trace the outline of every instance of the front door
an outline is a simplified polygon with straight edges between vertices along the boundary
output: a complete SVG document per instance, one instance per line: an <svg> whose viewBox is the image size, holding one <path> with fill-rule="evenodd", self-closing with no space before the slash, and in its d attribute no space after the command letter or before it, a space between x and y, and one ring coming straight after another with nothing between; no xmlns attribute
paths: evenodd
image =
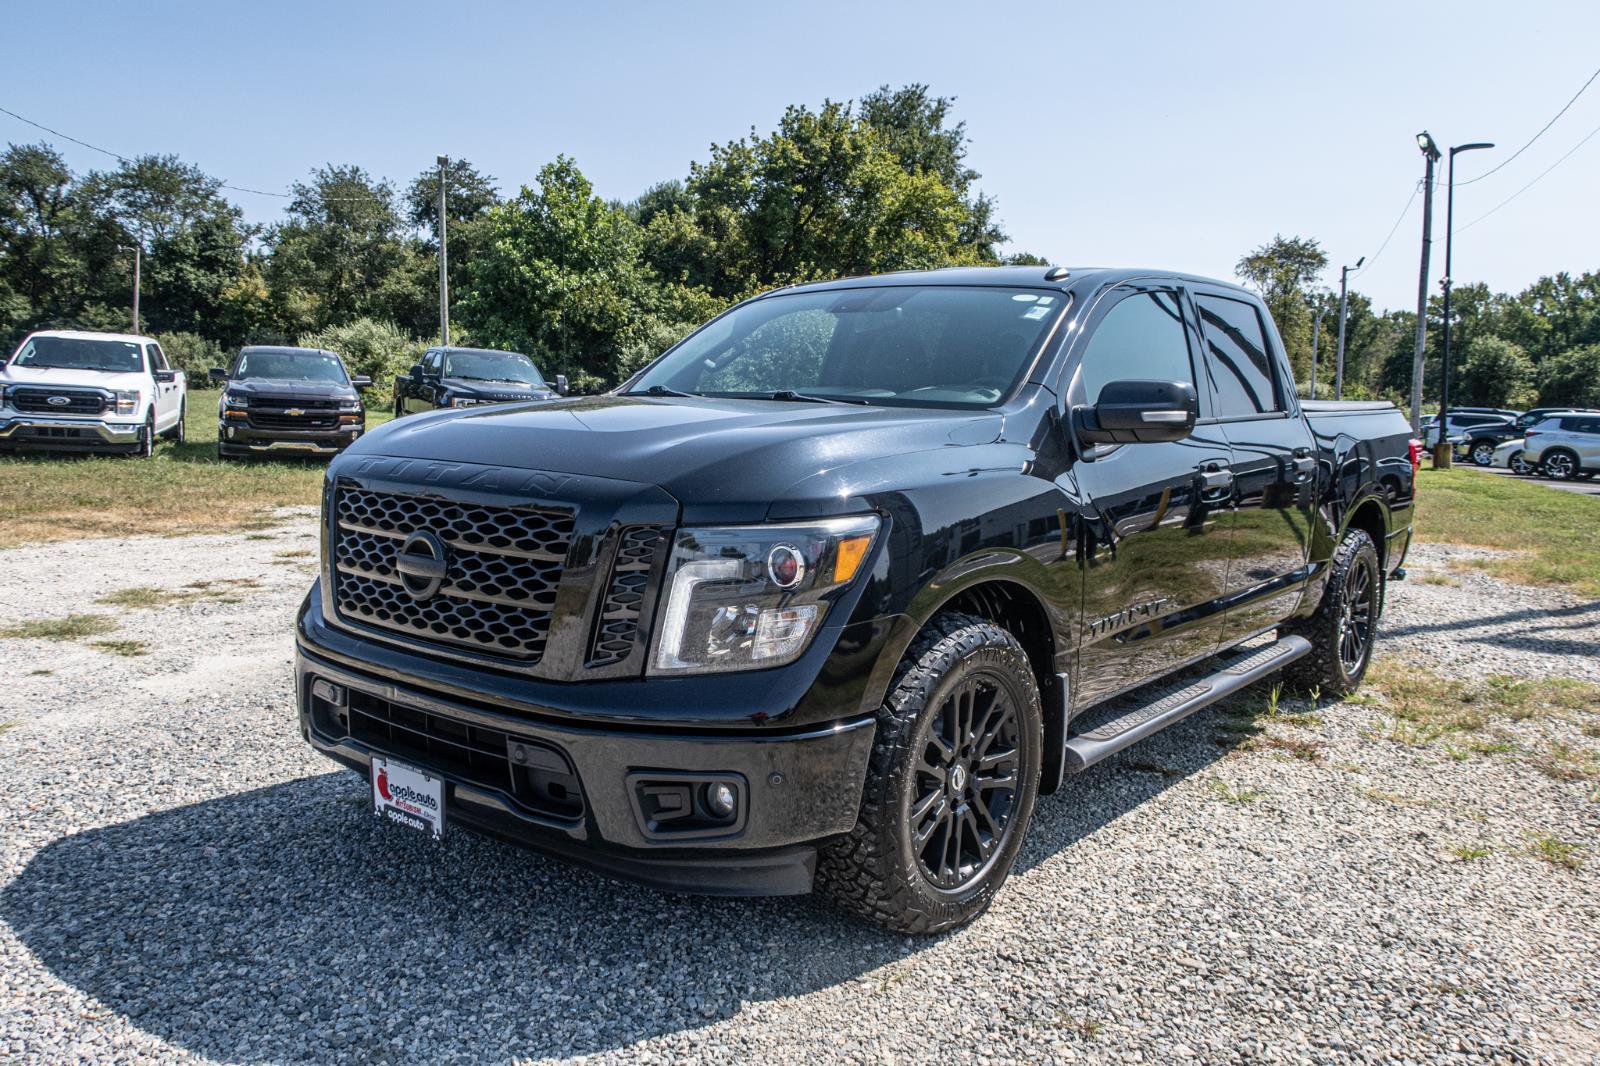
<svg viewBox="0 0 1600 1066"><path fill-rule="evenodd" d="M1313 439L1297 408L1292 383L1283 379L1281 345L1254 302L1200 288L1192 291L1204 342L1205 364L1214 388L1214 409L1232 453L1236 515L1229 550L1231 561L1227 581L1229 605L1221 637L1226 644L1271 627L1293 613L1302 595L1317 504L1318 471Z"/></svg>
<svg viewBox="0 0 1600 1066"><path fill-rule="evenodd" d="M1230 493L1225 483L1230 450L1219 426L1207 423L1185 441L1087 446L1073 469L1087 513L1083 537L1084 593L1075 705L1080 707L1154 678L1214 652L1220 636L1219 605L1225 589L1226 545L1231 517ZM1114 380L1149 379L1197 384L1198 338L1175 285L1155 283L1121 286L1101 298L1069 364L1068 407L1092 403L1104 385ZM1207 415L1208 390L1197 387L1202 418Z"/></svg>

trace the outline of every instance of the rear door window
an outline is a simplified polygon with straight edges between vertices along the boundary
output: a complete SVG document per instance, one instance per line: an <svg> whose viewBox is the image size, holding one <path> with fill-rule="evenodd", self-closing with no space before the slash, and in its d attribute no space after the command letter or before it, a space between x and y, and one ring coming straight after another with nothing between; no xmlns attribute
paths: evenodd
<svg viewBox="0 0 1600 1066"><path fill-rule="evenodd" d="M1197 295L1195 301L1199 311L1205 343L1205 359L1217 396L1217 416L1222 418L1251 416L1275 413L1283 410L1282 394L1276 378L1276 367L1259 313L1253 305L1245 301L1210 295Z"/></svg>
<svg viewBox="0 0 1600 1066"><path fill-rule="evenodd" d="M170 368L166 358L159 345L153 343L148 346L151 361L151 365L154 370L169 370Z"/></svg>

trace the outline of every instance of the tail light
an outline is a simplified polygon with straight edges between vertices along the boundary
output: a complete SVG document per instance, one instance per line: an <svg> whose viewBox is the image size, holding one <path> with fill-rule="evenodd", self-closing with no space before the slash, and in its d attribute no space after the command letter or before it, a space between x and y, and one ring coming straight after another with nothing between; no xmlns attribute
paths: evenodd
<svg viewBox="0 0 1600 1066"><path fill-rule="evenodd" d="M1408 454L1414 477L1416 476L1420 468L1424 446L1422 441L1416 438L1408 440Z"/></svg>

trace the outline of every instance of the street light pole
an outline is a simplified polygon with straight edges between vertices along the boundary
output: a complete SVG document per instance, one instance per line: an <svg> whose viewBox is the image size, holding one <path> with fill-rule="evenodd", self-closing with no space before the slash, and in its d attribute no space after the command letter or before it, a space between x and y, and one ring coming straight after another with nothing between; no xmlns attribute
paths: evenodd
<svg viewBox="0 0 1600 1066"><path fill-rule="evenodd" d="M1414 431L1420 432L1424 381L1429 265L1431 246L1431 219L1434 184L1434 167L1441 154L1430 134L1425 131L1417 135L1417 143L1425 157L1423 224L1418 300L1414 348L1410 415Z"/></svg>
<svg viewBox="0 0 1600 1066"><path fill-rule="evenodd" d="M1318 365L1318 356L1320 332L1320 324L1326 313L1326 308L1320 308L1315 311L1314 320L1313 345L1311 357L1311 378L1308 398L1314 400L1316 396Z"/></svg>
<svg viewBox="0 0 1600 1066"><path fill-rule="evenodd" d="M441 344L446 347L450 345L449 322L449 299L448 294L446 214L446 179L449 160L447 156L437 156L439 171L438 209L439 267L439 305Z"/></svg>
<svg viewBox="0 0 1600 1066"><path fill-rule="evenodd" d="M1342 400L1345 351L1347 295L1347 281L1349 272L1353 269L1359 270L1364 261L1364 256L1359 258L1354 267L1348 266L1341 267L1341 281L1339 311L1339 326L1337 346L1335 385L1335 400Z"/></svg>
<svg viewBox="0 0 1600 1066"><path fill-rule="evenodd" d="M1492 148L1495 144L1487 142L1476 142L1449 148L1447 164L1447 212L1444 278L1442 376L1440 410L1438 418L1439 438L1434 450L1434 468L1450 468L1453 448L1448 439L1449 424L1447 419L1449 407L1452 361L1452 257L1453 235L1453 166L1455 156L1460 152Z"/></svg>

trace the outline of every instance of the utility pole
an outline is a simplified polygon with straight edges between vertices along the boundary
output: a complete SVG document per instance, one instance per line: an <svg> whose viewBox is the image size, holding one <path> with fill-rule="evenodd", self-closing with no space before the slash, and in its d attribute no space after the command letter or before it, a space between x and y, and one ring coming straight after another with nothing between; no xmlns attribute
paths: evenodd
<svg viewBox="0 0 1600 1066"><path fill-rule="evenodd" d="M1434 167L1441 154L1430 134L1426 131L1417 135L1417 142L1425 157L1423 224L1418 302L1415 333L1410 414L1413 430L1420 433L1421 421L1421 407L1423 395L1426 338L1429 264L1431 247L1431 217L1434 186Z"/></svg>
<svg viewBox="0 0 1600 1066"><path fill-rule="evenodd" d="M1452 305L1453 187L1453 161L1458 152L1492 148L1493 143L1479 142L1449 148L1447 164L1447 212L1445 262L1443 283L1444 289L1442 356L1442 377L1440 411L1438 416L1439 438L1434 450L1434 465L1436 469L1447 468L1451 465L1453 446L1448 439L1449 425L1447 419L1450 395L1452 348Z"/></svg>
<svg viewBox="0 0 1600 1066"><path fill-rule="evenodd" d="M437 157L439 172L438 207L439 271L439 298L441 345L446 346L450 345L449 322L449 299L448 292L446 214L446 184L448 157L442 155Z"/></svg>
<svg viewBox="0 0 1600 1066"><path fill-rule="evenodd" d="M1314 400L1316 396L1318 365L1318 357L1320 333L1320 324L1326 313L1326 308L1320 308L1315 311L1314 322L1313 345L1311 360L1311 378L1308 398Z"/></svg>
<svg viewBox="0 0 1600 1066"><path fill-rule="evenodd" d="M140 298L141 276L141 246L137 241L132 247L135 256L133 280L132 319L132 332L138 334L140 330ZM119 246L118 251L128 251L127 246Z"/></svg>
<svg viewBox="0 0 1600 1066"><path fill-rule="evenodd" d="M1359 258L1354 267L1348 266L1341 267L1341 281L1339 311L1339 324L1337 348L1335 384L1335 400L1342 400L1345 354L1347 294L1348 273L1353 269L1359 270L1364 261L1364 256Z"/></svg>

